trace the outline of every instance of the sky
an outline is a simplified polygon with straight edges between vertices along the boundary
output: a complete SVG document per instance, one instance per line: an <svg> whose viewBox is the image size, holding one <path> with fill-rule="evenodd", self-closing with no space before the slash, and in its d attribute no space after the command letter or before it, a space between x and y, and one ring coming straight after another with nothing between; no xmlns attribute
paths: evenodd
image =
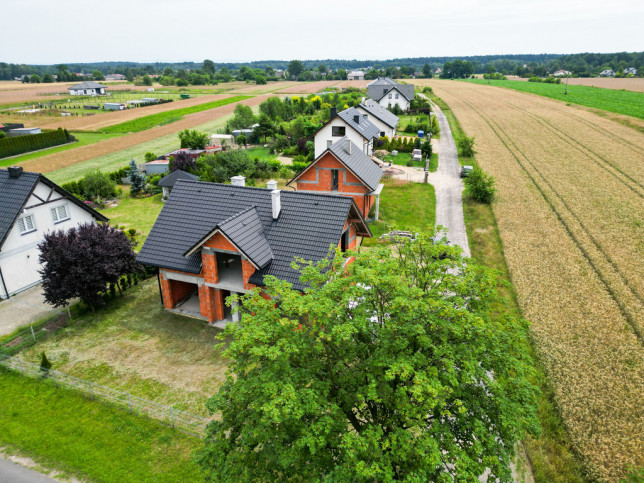
<svg viewBox="0 0 644 483"><path fill-rule="evenodd" d="M3 2L0 12L0 62L43 64L107 61L163 62L198 61L208 58L216 62L242 62L254 60L341 59L379 60L406 57L557 53L644 51L644 2L640 0L433 0L355 0L311 2L304 0L181 0L84 0L20 0Z"/></svg>

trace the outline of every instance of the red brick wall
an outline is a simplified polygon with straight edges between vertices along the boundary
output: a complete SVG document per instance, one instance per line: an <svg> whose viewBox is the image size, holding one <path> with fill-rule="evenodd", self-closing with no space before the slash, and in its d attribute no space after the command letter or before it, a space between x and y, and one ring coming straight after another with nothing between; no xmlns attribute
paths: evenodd
<svg viewBox="0 0 644 483"><path fill-rule="evenodd" d="M215 254L209 254L202 252L202 274L205 282L212 283L218 283L218 274L216 258Z"/></svg>
<svg viewBox="0 0 644 483"><path fill-rule="evenodd" d="M224 304L223 293L221 290L209 287L204 284L199 287L200 312L202 316L206 317L210 323L224 318Z"/></svg>
<svg viewBox="0 0 644 483"><path fill-rule="evenodd" d="M175 280L166 280L161 272L159 274L161 285L161 290L165 308L170 309L174 308L177 302L187 295L196 288L196 284L189 283Z"/></svg>
<svg viewBox="0 0 644 483"><path fill-rule="evenodd" d="M249 279L255 271L255 268L248 260L242 259L242 269L244 288L247 290L251 290L257 286L249 283Z"/></svg>
<svg viewBox="0 0 644 483"><path fill-rule="evenodd" d="M237 252L238 251L222 234L218 233L205 243L204 246L217 249L228 250Z"/></svg>

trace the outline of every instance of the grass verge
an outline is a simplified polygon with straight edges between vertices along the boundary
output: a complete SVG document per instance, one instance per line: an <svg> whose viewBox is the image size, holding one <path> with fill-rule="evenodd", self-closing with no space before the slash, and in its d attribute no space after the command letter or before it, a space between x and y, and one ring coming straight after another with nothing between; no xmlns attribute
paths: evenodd
<svg viewBox="0 0 644 483"><path fill-rule="evenodd" d="M535 366L534 382L542 391L539 399L538 414L542 430L540 437L525 439L524 443L536 482L585 482L583 467L573 453L561 416L554 399L554 395L532 344L530 350ZM491 306L492 315L498 317L508 315L515 318L523 317L510 278L504 255L503 248L492 206L475 202L464 194L463 205L465 222L471 254L479 263L499 271L501 275L501 284L496 288L504 300ZM446 116L455 139L465 134L449 106L439 98L431 99L439 106ZM461 164L477 165L475 158L459 158Z"/></svg>
<svg viewBox="0 0 644 483"><path fill-rule="evenodd" d="M204 111L251 98L253 96L244 96L240 95L224 99L189 107L173 110L145 116L101 129L100 131L104 133L116 133L139 132L154 127L171 123L180 120L186 115Z"/></svg>
<svg viewBox="0 0 644 483"><path fill-rule="evenodd" d="M388 231L388 225L394 223L400 228L421 231L435 224L435 196L434 187L430 184L411 183L399 180L391 180L385 179L383 194L380 201L380 221L374 221L369 226L374 238L367 238L363 240L362 246L371 246L388 243L388 240L379 240L380 236Z"/></svg>
<svg viewBox="0 0 644 483"><path fill-rule="evenodd" d="M564 79L561 84L553 84L534 82L503 80L496 80L468 79L467 82L502 87L543 96L566 102L634 117L644 120L644 93L639 92L575 85L567 85L567 93Z"/></svg>
<svg viewBox="0 0 644 483"><path fill-rule="evenodd" d="M29 379L0 367L0 445L33 458L40 464L88 480L98 482L132 481L151 482L202 481L199 469L192 457L192 453L200 444L200 440L163 426L152 420L131 414L109 405L93 401L73 391L56 387L52 382Z"/></svg>

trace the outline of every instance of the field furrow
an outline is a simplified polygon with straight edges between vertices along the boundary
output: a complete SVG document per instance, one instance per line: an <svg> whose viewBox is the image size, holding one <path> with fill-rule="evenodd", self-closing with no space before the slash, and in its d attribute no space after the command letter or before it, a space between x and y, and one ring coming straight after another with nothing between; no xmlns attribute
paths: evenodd
<svg viewBox="0 0 644 483"><path fill-rule="evenodd" d="M477 161L496 178L498 194L494 207L506 259L524 316L532 322L531 332L556 394L556 399L573 443L594 478L616 481L626 473L628 465L644 465L644 347L636 332L642 333L644 317L644 200L641 195L642 175L633 168L643 162L638 148L644 145L644 135L617 123L560 103L526 94L485 86L446 81L431 81L434 91L449 105L467 133L476 136Z"/></svg>

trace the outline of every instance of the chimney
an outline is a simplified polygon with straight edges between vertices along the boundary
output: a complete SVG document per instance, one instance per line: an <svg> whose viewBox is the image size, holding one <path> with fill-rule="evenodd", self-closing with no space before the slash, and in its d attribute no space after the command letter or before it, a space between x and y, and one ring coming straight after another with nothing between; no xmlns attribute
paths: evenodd
<svg viewBox="0 0 644 483"><path fill-rule="evenodd" d="M335 107L331 107L330 110L330 119L332 119L336 117L337 115L337 108Z"/></svg>
<svg viewBox="0 0 644 483"><path fill-rule="evenodd" d="M234 186L245 186L245 177L240 175L232 177L231 178L231 184Z"/></svg>
<svg viewBox="0 0 644 483"><path fill-rule="evenodd" d="M362 102L364 105L366 98L367 97L362 97L361 103Z"/></svg>
<svg viewBox="0 0 644 483"><path fill-rule="evenodd" d="M354 115L354 119L353 117L355 123L359 123L360 121L360 115Z"/></svg>
<svg viewBox="0 0 644 483"><path fill-rule="evenodd" d="M267 187L268 189L273 191L277 189L277 181L272 179L267 182Z"/></svg>
<svg viewBox="0 0 644 483"><path fill-rule="evenodd" d="M327 149L331 147L333 143L333 140L329 140L331 139L327 140Z"/></svg>
<svg viewBox="0 0 644 483"><path fill-rule="evenodd" d="M272 204L272 212L273 218L275 221L279 217L281 209L280 194L280 190L275 189L271 192Z"/></svg>
<svg viewBox="0 0 644 483"><path fill-rule="evenodd" d="M22 174L23 170L24 169L20 166L10 166L12 167L8 167L8 172L10 177L13 178L17 178Z"/></svg>
<svg viewBox="0 0 644 483"><path fill-rule="evenodd" d="M347 150L348 154L351 154L352 152L352 143L350 139L347 139Z"/></svg>

